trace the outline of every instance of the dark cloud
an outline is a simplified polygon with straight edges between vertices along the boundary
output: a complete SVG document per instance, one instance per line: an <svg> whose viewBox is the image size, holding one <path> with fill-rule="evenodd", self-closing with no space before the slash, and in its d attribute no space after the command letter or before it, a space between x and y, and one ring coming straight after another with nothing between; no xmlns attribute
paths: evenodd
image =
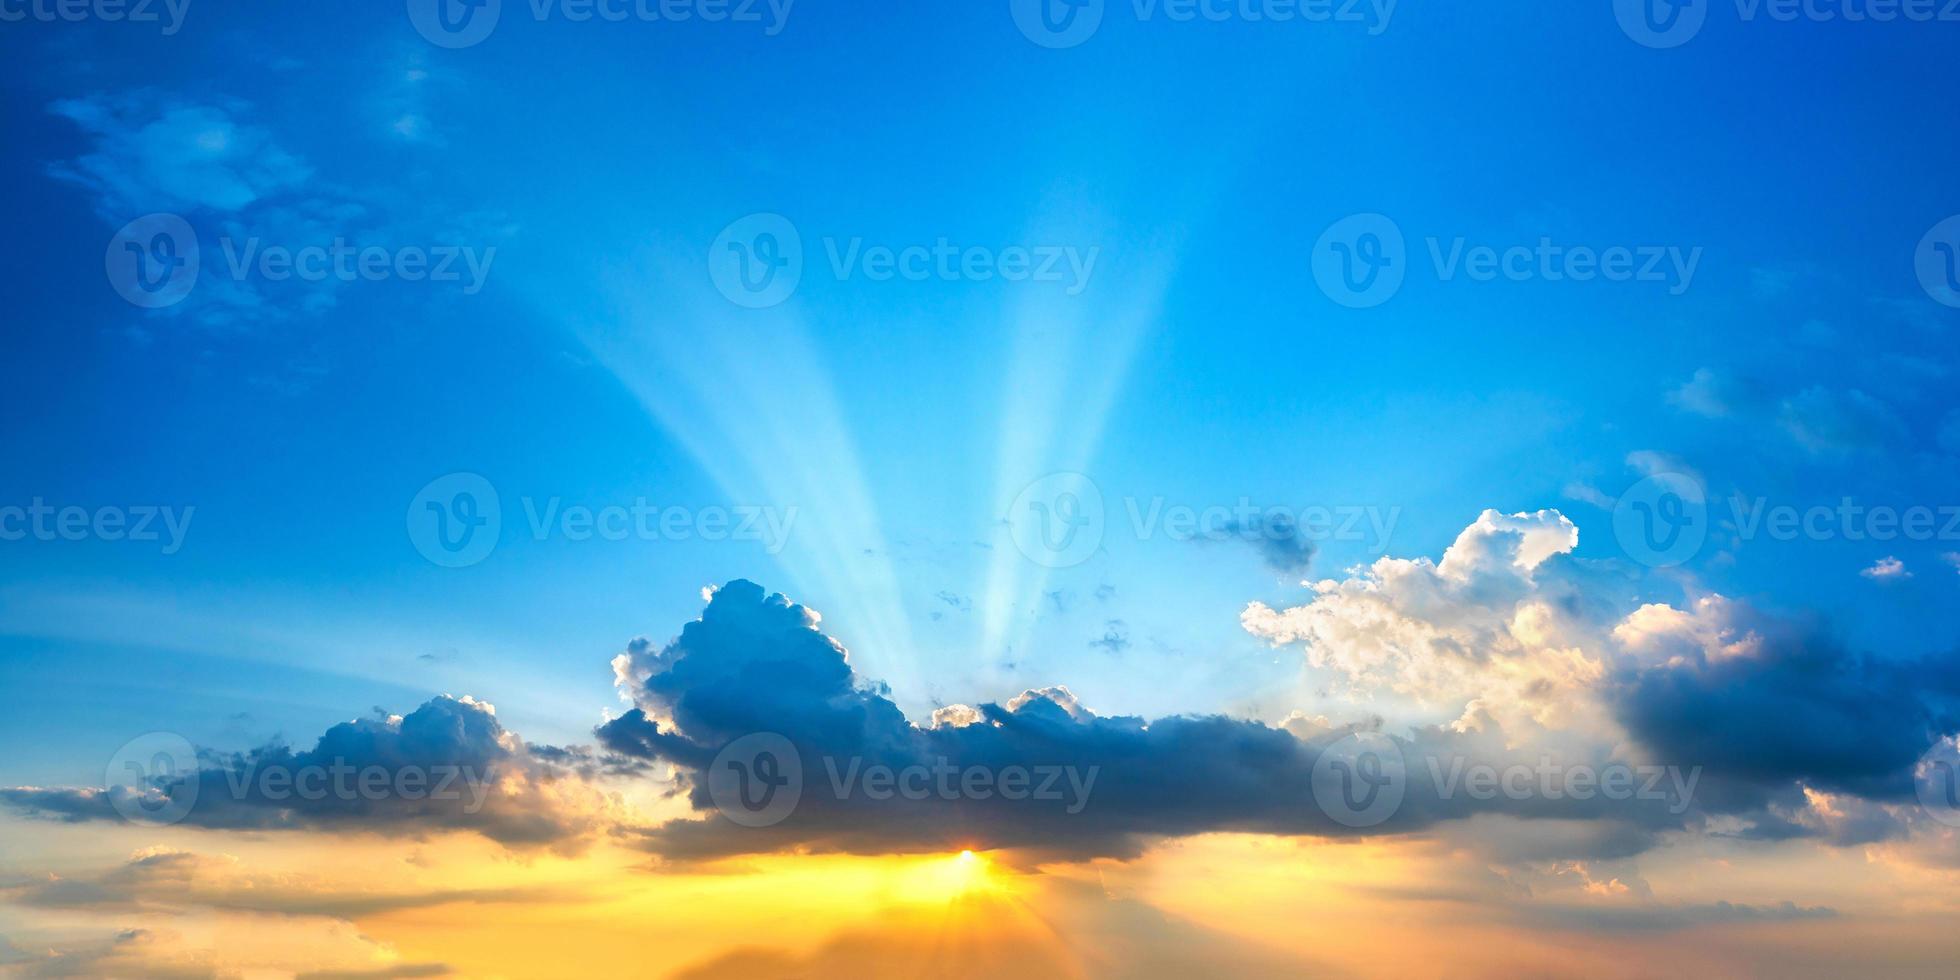
<svg viewBox="0 0 1960 980"><path fill-rule="evenodd" d="M1956 686L1955 669L1932 664L1903 664L1852 655L1814 623L1776 619L1736 604L1724 608L1723 634L1740 646L1726 655L1712 656L1702 648L1676 649L1660 664L1630 669L1607 692L1617 715L1629 732L1659 756L1705 766L1710 779L1703 792L1703 803L1718 810L1769 805L1779 793L1787 800L1796 783L1875 799L1900 800L1913 796L1912 770L1919 757L1958 720L1951 709Z"/></svg>
<svg viewBox="0 0 1960 980"><path fill-rule="evenodd" d="M1102 649L1111 654L1120 654L1131 646L1127 625L1123 620L1108 620L1102 635L1088 643L1092 647Z"/></svg>
<svg viewBox="0 0 1960 980"><path fill-rule="evenodd" d="M1500 728L1423 728L1395 734L1296 718L1281 726L1211 714L1147 719L1096 714L1062 686L1027 691L1003 704L947 705L926 725L912 723L879 685L855 673L842 646L818 629L813 612L740 579L714 592L701 617L664 648L636 639L613 665L637 706L597 729L598 748L530 745L502 727L487 704L439 696L405 717L377 716L333 726L305 752L274 743L246 754L204 755L195 771L156 782L155 801L195 800L182 821L205 828L346 830L406 835L465 829L511 845L574 846L623 822L602 781L674 770L697 817L628 830L660 855L681 859L797 849L877 853L996 847L1058 858L1134 855L1154 839L1217 831L1342 836L1450 831L1453 837L1508 817L1519 858L1625 858L1717 812L1751 818L1744 835L1764 839L1811 836L1848 844L1884 839L1899 829L1880 809L1849 808L1825 822L1804 802L1803 787L1888 803L1912 797L1911 769L1937 735L1959 725L1960 666L1890 664L1849 655L1814 627L1760 615L1741 604L1708 604L1697 619L1668 615L1601 690L1644 763L1673 766L1634 798L1543 792L1473 792L1474 769L1533 769L1548 760L1537 748L1512 749ZM710 777L723 750L758 732L786 740L804 781L794 812L768 827L744 827L718 813ZM1363 738L1401 760L1401 802L1389 813L1356 825L1335 818L1315 794L1316 763ZM117 819L128 789L0 789L0 801L54 820ZM104 904L131 893L105 878L34 891L34 904ZM378 791L305 795L306 772L379 773ZM1560 768L1632 769L1601 746L1549 760ZM414 794L399 792L401 773L457 774L446 797L425 777ZM916 781L874 792L876 771L916 773ZM1020 773L1020 795L999 792L1009 773Z"/></svg>
<svg viewBox="0 0 1960 980"><path fill-rule="evenodd" d="M203 753L195 772L157 777L148 812L180 816L185 825L219 829L325 829L415 835L443 830L469 830L510 845L568 845L598 830L605 798L597 790L583 786L577 772L532 751L499 724L490 705L442 695L401 718L381 714L332 726L309 751L274 743L244 754ZM123 819L117 803L130 807L131 790L119 786L106 789L14 787L0 790L0 800L39 816L73 821Z"/></svg>
<svg viewBox="0 0 1960 980"><path fill-rule="evenodd" d="M444 977L453 975L453 971L447 966L439 963L408 964L377 968L372 970L303 972L296 975L295 980L405 980L411 978Z"/></svg>
<svg viewBox="0 0 1960 980"><path fill-rule="evenodd" d="M1220 527L1220 535L1251 544L1268 568L1281 574L1303 574L1309 569L1316 552L1316 544L1304 535L1296 521L1284 514L1256 516L1244 521L1230 521Z"/></svg>
<svg viewBox="0 0 1960 980"><path fill-rule="evenodd" d="M1717 924L1785 922L1836 918L1838 913L1830 907L1803 907L1790 902L1762 906L1720 901L1702 904L1565 905L1535 909L1529 917L1542 925L1587 931L1652 932L1698 928Z"/></svg>
<svg viewBox="0 0 1960 980"><path fill-rule="evenodd" d="M1429 729L1395 741L1407 765L1406 798L1384 822L1357 830L1327 817L1312 794L1313 768L1322 751L1352 734L1352 728L1300 725L1293 730L1215 715L1155 719L1097 716L1061 687L1028 692L1006 704L980 704L957 726L915 727L884 694L855 675L841 646L817 629L812 613L749 582L735 580L715 593L702 617L657 655L647 650L629 669L641 707L597 730L601 744L614 752L669 761L681 770L697 810L716 810L708 772L718 753L746 735L774 732L794 747L803 780L800 800L785 820L768 827L744 827L720 816L671 822L647 833L649 847L671 857L691 858L793 849L876 853L1006 847L1061 857L1132 856L1152 838L1218 831L1339 835L1407 832L1475 813L1620 822L1654 829L1680 826L1680 816L1660 800L1474 797L1455 782L1463 764L1502 758L1501 741ZM854 781L876 766L937 772L1000 774L1009 770L1057 770L1057 799L1013 799L961 792L875 799ZM838 780L852 781L855 790L837 793Z"/></svg>

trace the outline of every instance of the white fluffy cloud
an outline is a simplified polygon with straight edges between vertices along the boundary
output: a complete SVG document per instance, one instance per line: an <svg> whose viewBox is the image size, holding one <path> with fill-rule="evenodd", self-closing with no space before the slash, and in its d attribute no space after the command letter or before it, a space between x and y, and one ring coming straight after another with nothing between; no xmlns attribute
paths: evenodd
<svg viewBox="0 0 1960 980"><path fill-rule="evenodd" d="M1302 605L1278 610L1256 601L1241 614L1245 629L1276 645L1301 643L1311 664L1334 673L1353 696L1386 691L1441 710L1462 712L1457 725L1468 728L1488 716L1509 728L1526 719L1547 727L1572 722L1579 695L1598 684L1607 665L1595 650L1598 629L1576 599L1574 582L1547 564L1577 548L1578 527L1556 510L1506 515L1489 509L1459 535L1440 560L1384 557L1347 578L1313 583L1314 598Z"/></svg>

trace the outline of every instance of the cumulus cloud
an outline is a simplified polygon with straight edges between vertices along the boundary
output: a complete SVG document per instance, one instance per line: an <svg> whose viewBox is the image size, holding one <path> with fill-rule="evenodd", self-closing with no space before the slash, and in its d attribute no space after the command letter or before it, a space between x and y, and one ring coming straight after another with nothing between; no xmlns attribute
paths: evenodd
<svg viewBox="0 0 1960 980"><path fill-rule="evenodd" d="M628 652L623 668L636 708L598 729L598 740L611 751L668 762L681 773L693 806L709 817L672 821L647 833L649 848L679 859L792 849L870 853L1006 848L1061 857L1132 856L1153 838L1216 831L1304 834L1403 833L1475 813L1620 822L1655 829L1680 825L1679 810L1654 802L1529 798L1478 799L1438 784L1421 759L1454 771L1465 761L1502 758L1505 746L1487 735L1421 728L1391 740L1409 765L1405 801L1381 824L1356 829L1330 818L1313 797L1313 769L1325 750L1358 731L1295 718L1285 727L1215 715L1146 719L1099 715L1063 686L1029 690L1003 704L942 707L929 727L914 726L877 685L854 674L842 645L820 631L810 610L739 579L715 592L704 613L663 650ZM748 828L718 816L711 771L718 756L757 732L781 737L792 749L803 782L796 807L778 824ZM1056 770L1053 799L1010 799L996 792L941 791L978 773L996 779L1013 769L1034 775ZM916 772L915 793L874 794L837 789L877 767ZM1527 558L1540 557L1559 533L1534 525L1514 531ZM1500 560L1467 544L1451 569Z"/></svg>
<svg viewBox="0 0 1960 980"><path fill-rule="evenodd" d="M1894 556L1889 556L1880 559L1871 566L1861 571L1861 575L1867 578L1883 582L1895 581L1912 577L1902 560Z"/></svg>
<svg viewBox="0 0 1960 980"><path fill-rule="evenodd" d="M1392 691L1451 715L1456 731L1500 731L1513 743L1626 746L1645 759L1706 770L1697 803L1705 814L1738 815L1735 832L1750 835L1855 837L1824 826L1814 790L1894 803L1910 797L1912 767L1941 735L1960 725L1953 709L1957 671L1939 662L1855 655L1813 621L1774 616L1717 595L1702 596L1682 607L1656 603L1628 607L1624 582L1592 574L1568 554L1577 544L1577 530L1557 512L1507 515L1489 511L1464 531L1440 560L1383 558L1346 579L1316 583L1311 601L1281 610L1253 602L1241 617L1246 630L1273 643L1302 646L1309 665L1326 671L1358 696Z"/></svg>
<svg viewBox="0 0 1960 980"><path fill-rule="evenodd" d="M742 579L708 592L705 611L664 646L636 638L612 662L629 711L595 729L599 748L530 746L501 726L486 703L438 697L405 717L378 716L337 725L305 752L278 745L229 756L206 754L198 770L151 787L160 802L197 790L186 823L211 828L353 830L405 835L460 829L513 845L574 844L613 829L674 860L793 850L875 853L993 848L1064 858L1134 855L1154 839L1210 832L1328 835L1437 833L1476 824L1482 845L1534 858L1627 857L1685 829L1766 838L1805 836L1848 842L1895 837L1916 765L1941 736L1960 729L1960 668L1852 655L1813 623L1768 615L1717 595L1679 606L1634 602L1618 572L1574 558L1580 530L1562 513L1481 513L1437 559L1389 557L1312 586L1311 599L1290 609L1251 604L1241 617L1248 631L1277 645L1299 645L1308 664L1362 695L1391 691L1436 709L1424 723L1395 729L1374 718L1342 724L1296 712L1280 724L1214 714L1150 719L1100 713L1063 685L1028 690L1001 703L946 705L914 724L878 682L860 675L813 611ZM1535 771L1545 768L1666 768L1674 792L1634 799L1552 792L1466 793L1463 773L1478 767ZM1377 821L1340 821L1317 794L1328 766L1360 738L1404 763L1403 800ZM757 734L775 738L802 779L794 809L762 827L741 825L718 806L716 773L778 781L757 755L729 755ZM267 792L267 772L282 786L306 786L302 772L373 768L392 786L403 771L449 767L478 778L448 801L387 792L316 798ZM668 779L695 814L654 826L627 827L601 779ZM0 798L32 813L67 820L114 818L117 790L14 788ZM64 885L101 892L115 881Z"/></svg>
<svg viewBox="0 0 1960 980"><path fill-rule="evenodd" d="M1629 733L1653 750L1671 758L1694 759L1707 766L1716 786L1755 787L1761 795L1798 784L1884 799L1905 799L1912 794L1911 773L1916 762L1955 721L1950 702L1956 690L1953 669L1919 662L1888 662L1847 652L1814 623L1771 618L1743 603L1707 596L1685 611L1651 607L1628 619L1615 633L1637 657L1612 677L1604 692Z"/></svg>
<svg viewBox="0 0 1960 980"><path fill-rule="evenodd" d="M1314 600L1285 610L1253 602L1240 617L1247 631L1274 644L1302 644L1312 665L1331 671L1350 692L1389 691L1432 706L1477 706L1510 724L1526 718L1543 725L1568 723L1574 693L1594 686L1606 667L1586 651L1587 598L1565 563L1553 563L1578 547L1578 527L1556 510L1507 515L1491 510L1463 531L1439 560L1383 557L1350 578L1313 583Z"/></svg>
<svg viewBox="0 0 1960 980"><path fill-rule="evenodd" d="M491 705L469 698L441 696L405 716L379 715L332 726L308 751L274 743L246 753L202 753L195 772L158 776L144 793L121 786L102 788L0 788L0 800L33 814L68 821L117 820L143 794L149 812L181 814L185 825L218 829L263 830L298 829L360 831L412 836L447 830L469 830L508 845L573 845L606 826L611 799L571 768L536 753L498 723Z"/></svg>

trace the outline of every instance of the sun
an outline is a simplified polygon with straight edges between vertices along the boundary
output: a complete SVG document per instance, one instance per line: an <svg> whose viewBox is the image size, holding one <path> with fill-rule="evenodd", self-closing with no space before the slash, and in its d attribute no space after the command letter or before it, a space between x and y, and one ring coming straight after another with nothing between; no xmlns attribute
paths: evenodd
<svg viewBox="0 0 1960 980"><path fill-rule="evenodd" d="M914 901L947 902L978 892L995 890L999 884L990 861L983 855L970 849L966 849L950 856L924 859L907 870L900 891Z"/></svg>

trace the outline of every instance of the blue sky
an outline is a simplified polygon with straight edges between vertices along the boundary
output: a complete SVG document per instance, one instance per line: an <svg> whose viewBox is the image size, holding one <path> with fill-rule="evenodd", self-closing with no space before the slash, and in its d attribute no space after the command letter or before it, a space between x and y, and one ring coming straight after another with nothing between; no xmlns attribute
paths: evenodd
<svg viewBox="0 0 1960 980"><path fill-rule="evenodd" d="M163 727L231 747L309 735L372 704L401 712L440 692L493 697L510 727L547 741L579 741L616 701L604 660L642 632L660 643L699 609L701 587L743 576L794 593L911 712L1066 681L1087 703L1133 713L1321 711L1319 678L1239 625L1246 603L1299 604L1301 584L1386 555L1436 557L1483 510L1560 509L1582 529L1576 556L1611 564L1625 594L1671 601L1707 590L1822 617L1851 646L1903 659L1952 647L1956 540L1713 543L1675 570L1630 563L1612 532L1611 501L1652 467L1696 473L1714 498L1903 507L1957 504L1951 311L1919 287L1913 249L1960 201L1944 167L1960 140L1935 112L1950 25L1745 22L1721 5L1694 41L1664 52L1633 43L1600 5L1398 10L1379 36L1356 24L1181 23L1112 5L1094 38L1062 51L1031 44L1000 5L796 5L775 37L753 24L576 23L509 2L492 36L460 51L427 44L398 9L191 9L173 37L136 24L8 24L4 37L8 301L0 494L10 504L196 508L181 550L109 541L9 541L0 574L0 715L13 783L85 778L128 735ZM1243 543L1137 539L1118 518L1128 501L1228 508L1244 498L1259 506L1367 508L1395 517L1387 541L1321 541L1309 571L1274 569ZM301 248L338 234L364 245L496 249L479 292L452 283L227 281L220 237ZM832 276L823 241L1095 249L1095 271L1079 295L1049 283ZM520 497L569 505L796 508L788 542L531 540ZM1441 280L1429 238L1471 244L1701 249L1691 283ZM1079 566L1048 571L1016 554L1002 517L1020 487L1058 469L1089 474L1113 517L1101 550ZM104 246L123 223L157 210L184 215L202 244L203 278L182 304L148 311L122 300L104 276ZM737 218L784 214L801 233L807 264L794 296L759 312L725 302L707 272L710 244ZM403 521L423 485L457 471L484 475L502 496L504 533L489 558L456 570L424 560ZM1353 213L1387 214L1407 238L1407 281L1385 305L1351 310L1316 287L1311 254L1323 230ZM1911 576L1861 576L1894 556Z"/></svg>

